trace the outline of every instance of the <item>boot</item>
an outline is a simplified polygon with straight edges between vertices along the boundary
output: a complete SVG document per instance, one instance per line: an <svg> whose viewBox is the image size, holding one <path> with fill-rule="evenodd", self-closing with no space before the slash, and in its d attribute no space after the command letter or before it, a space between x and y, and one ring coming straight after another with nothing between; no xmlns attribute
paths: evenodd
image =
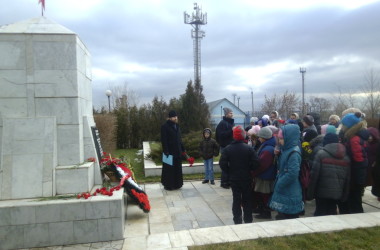
<svg viewBox="0 0 380 250"><path fill-rule="evenodd" d="M202 184L205 184L209 182L209 180L204 180L203 179Z"/></svg>
<svg viewBox="0 0 380 250"><path fill-rule="evenodd" d="M256 215L255 216L256 219L271 219L271 212L270 210L264 209L260 214Z"/></svg>

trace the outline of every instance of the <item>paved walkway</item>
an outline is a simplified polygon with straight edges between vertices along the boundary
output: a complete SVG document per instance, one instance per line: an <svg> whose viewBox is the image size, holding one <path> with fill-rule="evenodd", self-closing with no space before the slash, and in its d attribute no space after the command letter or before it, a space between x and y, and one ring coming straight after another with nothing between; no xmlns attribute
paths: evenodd
<svg viewBox="0 0 380 250"><path fill-rule="evenodd" d="M145 189L149 197L152 209L150 213L146 214L135 204L129 201L126 212L125 240L109 242L94 243L66 246L52 247L48 249L76 249L80 250L99 249L121 249L125 250L150 249L187 249L187 246L255 239L261 237L269 237L340 230L352 228L380 226L380 204L375 197L371 195L367 187L363 200L364 214L313 217L314 202L307 202L306 206L305 215L298 219L278 221L254 219L254 223L238 225L233 225L231 208L232 200L231 190L220 188L220 181L216 181L216 185L203 184L199 181L188 181L180 190L170 191L164 190L161 184L146 184ZM272 212L273 219L276 213Z"/></svg>

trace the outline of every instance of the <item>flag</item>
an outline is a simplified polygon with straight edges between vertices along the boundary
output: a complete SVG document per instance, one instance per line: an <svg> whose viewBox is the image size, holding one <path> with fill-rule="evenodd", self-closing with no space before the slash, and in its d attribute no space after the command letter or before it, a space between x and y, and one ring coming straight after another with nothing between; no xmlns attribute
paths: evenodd
<svg viewBox="0 0 380 250"><path fill-rule="evenodd" d="M40 2L42 6L42 9L45 9L45 0L39 0L39 4Z"/></svg>

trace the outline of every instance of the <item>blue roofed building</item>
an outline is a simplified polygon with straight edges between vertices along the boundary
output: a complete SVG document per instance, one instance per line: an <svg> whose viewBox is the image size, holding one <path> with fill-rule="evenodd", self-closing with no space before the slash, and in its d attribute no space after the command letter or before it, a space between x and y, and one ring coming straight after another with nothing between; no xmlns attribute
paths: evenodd
<svg viewBox="0 0 380 250"><path fill-rule="evenodd" d="M233 115L235 125L241 125L244 129L249 123L249 119L246 113L227 99L228 98L224 98L222 99L207 103L209 109L210 115L210 125L215 129L218 124L222 119L224 115L223 108L225 107L229 108L233 111L234 117ZM248 118L248 123L247 121Z"/></svg>

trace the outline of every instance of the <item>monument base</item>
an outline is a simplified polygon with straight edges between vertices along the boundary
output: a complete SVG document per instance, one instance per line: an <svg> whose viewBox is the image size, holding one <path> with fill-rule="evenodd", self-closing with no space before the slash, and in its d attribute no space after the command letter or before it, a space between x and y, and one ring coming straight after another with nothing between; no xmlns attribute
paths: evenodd
<svg viewBox="0 0 380 250"><path fill-rule="evenodd" d="M118 191L114 191L113 196L92 196L88 199L68 199L40 200L36 199L6 200L0 201L0 241L1 249L13 249L75 244L106 241L122 240L124 232L125 210L127 201L123 188Z"/></svg>

